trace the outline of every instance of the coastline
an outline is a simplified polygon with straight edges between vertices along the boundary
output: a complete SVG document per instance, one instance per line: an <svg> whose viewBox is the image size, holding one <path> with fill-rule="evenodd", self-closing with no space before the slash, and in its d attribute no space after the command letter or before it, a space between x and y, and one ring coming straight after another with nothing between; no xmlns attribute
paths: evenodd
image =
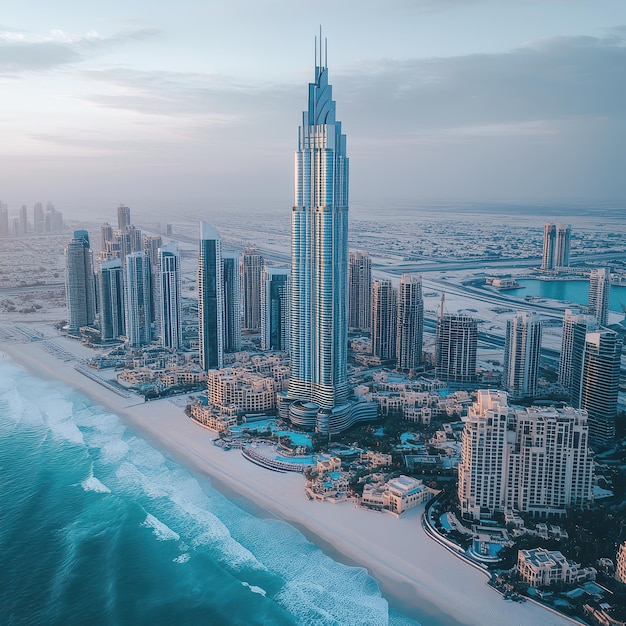
<svg viewBox="0 0 626 626"><path fill-rule="evenodd" d="M430 615L439 624L495 624L524 625L534 623L555 626L572 622L531 603L513 604L502 601L499 595L486 585L486 577L447 551L424 533L420 520L423 507L412 510L402 518L356 509L351 502L334 504L310 501L304 497L303 476L266 471L246 461L236 449L226 452L212 445L215 434L196 425L180 409L167 399L144 403L135 396L128 398L121 397L76 371L73 362L64 362L47 352L39 342L25 343L3 343L2 348L14 361L36 376L61 381L121 417L131 429L149 440L179 463L202 477L210 479L216 488L243 505L288 522L337 560L347 564L365 567L378 582L384 595L394 609L428 626ZM65 338L50 338L80 358L93 352L78 343Z"/></svg>

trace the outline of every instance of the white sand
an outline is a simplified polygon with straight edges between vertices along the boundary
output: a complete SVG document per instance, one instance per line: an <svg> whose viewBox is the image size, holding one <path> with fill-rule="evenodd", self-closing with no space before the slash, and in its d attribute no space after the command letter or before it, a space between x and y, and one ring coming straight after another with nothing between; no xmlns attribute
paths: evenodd
<svg viewBox="0 0 626 626"><path fill-rule="evenodd" d="M384 514L357 509L349 502L337 504L309 501L304 496L304 480L301 475L275 473L256 466L245 460L238 451L223 451L212 444L215 434L198 426L186 417L180 408L167 400L144 403L135 397L122 398L72 369L75 363L61 361L44 350L40 343L5 343L2 347L16 361L37 375L60 380L82 391L125 419L186 467L209 476L266 510L299 527L318 543L336 550L348 562L364 566L380 582L384 593L403 612L410 615L433 614L438 624L449 615L449 623L507 626L538 624L547 626L568 624L572 622L530 602L519 604L502 601L500 595L486 585L487 577L440 546L425 534L420 523L422 508L414 509L400 519ZM54 338L55 342L82 357L88 350L74 341Z"/></svg>

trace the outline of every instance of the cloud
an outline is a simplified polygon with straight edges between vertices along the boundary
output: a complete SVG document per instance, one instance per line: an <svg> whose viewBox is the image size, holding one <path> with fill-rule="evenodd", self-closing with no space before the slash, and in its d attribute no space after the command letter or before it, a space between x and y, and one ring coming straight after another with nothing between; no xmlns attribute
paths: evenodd
<svg viewBox="0 0 626 626"><path fill-rule="evenodd" d="M80 63L88 57L102 53L123 44L148 38L158 33L156 29L148 27L124 30L108 37L103 36L93 30L81 36L59 30L53 30L44 34L27 33L6 27L0 27L0 73L13 74L28 71L45 71L68 65Z"/></svg>

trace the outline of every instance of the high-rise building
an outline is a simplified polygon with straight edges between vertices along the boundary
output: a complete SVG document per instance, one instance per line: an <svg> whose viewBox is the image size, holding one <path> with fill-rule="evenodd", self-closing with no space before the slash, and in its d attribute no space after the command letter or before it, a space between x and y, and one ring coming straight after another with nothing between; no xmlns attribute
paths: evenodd
<svg viewBox="0 0 626 626"><path fill-rule="evenodd" d="M238 352L241 348L241 332L242 328L241 307L240 262L239 255L232 255L224 254L222 258L223 262L222 278L223 282L224 322L224 352L231 353Z"/></svg>
<svg viewBox="0 0 626 626"><path fill-rule="evenodd" d="M572 378L572 371L574 359L574 331L577 326L582 326L582 333L583 341L587 332L593 331L598 329L598 323L595 316L581 313L575 309L566 309L563 321L563 329L560 358L559 363L558 380L563 389L570 393Z"/></svg>
<svg viewBox="0 0 626 626"><path fill-rule="evenodd" d="M88 232L84 230L76 230L73 238L65 248L65 281L69 331L74 334L79 331L81 327L94 325L96 312L96 304L95 283L93 267L93 261Z"/></svg>
<svg viewBox="0 0 626 626"><path fill-rule="evenodd" d="M125 297L124 272L121 260L116 258L103 262L98 275L98 314L102 341L109 341L114 340L125 335Z"/></svg>
<svg viewBox="0 0 626 626"><path fill-rule="evenodd" d="M113 246L114 238L113 229L109 223L106 222L101 225L101 246L100 259L105 260L112 259L119 256L113 253Z"/></svg>
<svg viewBox="0 0 626 626"><path fill-rule="evenodd" d="M444 381L461 384L472 383L476 381L477 333L477 321L471 317L460 313L448 314L442 313L437 320L435 344L435 369L436 377Z"/></svg>
<svg viewBox="0 0 626 626"><path fill-rule="evenodd" d="M200 361L204 370L219 368L223 367L224 335L224 313L223 266L221 247L221 238L217 230L211 225L205 222L200 223L200 246L198 279L199 351Z"/></svg>
<svg viewBox="0 0 626 626"><path fill-rule="evenodd" d="M544 270L549 271L554 269L554 256L556 237L556 226L550 222L544 225L543 244L543 252L541 269Z"/></svg>
<svg viewBox="0 0 626 626"><path fill-rule="evenodd" d="M372 340L372 353L381 363L396 360L397 327L397 309L396 292L390 280L386 279L377 279L372 282L372 309L371 320L372 330L371 334Z"/></svg>
<svg viewBox="0 0 626 626"><path fill-rule="evenodd" d="M289 280L290 270L286 268L269 267L265 266L263 274L261 296L261 349L269 350L289 351L289 337L290 307Z"/></svg>
<svg viewBox="0 0 626 626"><path fill-rule="evenodd" d="M613 442L615 434L615 425L619 387L622 344L614 331L604 330L586 332L584 325L580 324L574 327L574 340L570 394L570 401L573 406L586 410L589 416L589 437L592 445L599 448L607 447Z"/></svg>
<svg viewBox="0 0 626 626"><path fill-rule="evenodd" d="M242 297L243 311L243 330L252 333L258 333L261 328L261 280L264 264L264 258L253 248L246 248L243 252L241 257L240 274Z"/></svg>
<svg viewBox="0 0 626 626"><path fill-rule="evenodd" d="M596 317L601 326L606 326L608 321L610 290L610 268L600 268L592 269L590 274L588 302L591 313Z"/></svg>
<svg viewBox="0 0 626 626"><path fill-rule="evenodd" d="M541 321L534 312L518 312L512 320L508 320L505 339L504 360L503 387L513 399L530 398L537 396L537 388L542 330Z"/></svg>
<svg viewBox="0 0 626 626"><path fill-rule="evenodd" d="M150 344L152 340L152 321L153 317L152 306L152 275L149 257L144 251L130 253L126 256L125 265L125 312L126 334L127 340L130 347L139 348Z"/></svg>
<svg viewBox="0 0 626 626"><path fill-rule="evenodd" d="M371 328L372 291L372 283L371 260L368 253L363 251L349 251L349 258L348 274L349 292L348 306L349 310L349 320L348 325L351 330L359 331L370 332Z"/></svg>
<svg viewBox="0 0 626 626"><path fill-rule="evenodd" d="M159 236L153 236L143 235L142 240L142 249L148 253L153 271L156 271L159 266L158 253L159 250L162 246L162 238Z"/></svg>
<svg viewBox="0 0 626 626"><path fill-rule="evenodd" d="M159 339L162 346L174 349L180 349L182 344L181 307L181 275L180 256L177 244L174 241L158 248L158 267L157 280L158 284L157 303L157 312L156 317L159 330ZM150 251L145 249L144 254L150 256Z"/></svg>
<svg viewBox="0 0 626 626"><path fill-rule="evenodd" d="M118 223L118 230L124 232L131 223L130 208L120 204L117 209Z"/></svg>
<svg viewBox="0 0 626 626"><path fill-rule="evenodd" d="M556 514L563 515L569 507L581 508L591 501L593 480L593 459L588 447L588 424L586 411L571 408L537 407L513 410L509 407L505 393L493 390L479 390L476 401L469 411L462 435L461 461L458 472L458 494L462 513L477 519L510 509L532 514L539 517Z"/></svg>
<svg viewBox="0 0 626 626"><path fill-rule="evenodd" d="M423 326L423 309L422 280L420 276L408 274L403 274L399 285L397 299L397 339L396 343L397 365L397 370L410 371L418 368L422 360Z"/></svg>
<svg viewBox="0 0 626 626"><path fill-rule="evenodd" d="M328 80L328 71L320 48L320 61L315 70L315 82L308 85L308 109L304 113L298 135L298 148L295 155L295 200L292 212L291 321L291 374L287 398L294 400L289 409L289 418L299 426L327 433L339 432L359 420L376 418L375 407L367 403L351 403L347 371L347 337L348 201L348 160L346 152L346 137L342 132L341 123L336 120L336 107Z"/></svg>
<svg viewBox="0 0 626 626"><path fill-rule="evenodd" d="M554 254L554 268L560 268L569 267L570 242L571 240L571 225L567 224L560 224L556 226L556 232Z"/></svg>

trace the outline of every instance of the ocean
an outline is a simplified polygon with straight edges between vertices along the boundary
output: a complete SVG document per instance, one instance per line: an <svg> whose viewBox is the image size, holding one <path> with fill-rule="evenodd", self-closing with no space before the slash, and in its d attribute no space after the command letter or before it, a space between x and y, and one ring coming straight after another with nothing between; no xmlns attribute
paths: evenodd
<svg viewBox="0 0 626 626"><path fill-rule="evenodd" d="M121 625L232 625L377 625L406 626L418 624L391 609L374 579L363 568L347 566L332 559L295 528L279 520L260 517L221 494L207 480L192 474L126 427L122 420L66 385L33 377L6 358L0 361L0 623L4 626L50 624Z"/></svg>

